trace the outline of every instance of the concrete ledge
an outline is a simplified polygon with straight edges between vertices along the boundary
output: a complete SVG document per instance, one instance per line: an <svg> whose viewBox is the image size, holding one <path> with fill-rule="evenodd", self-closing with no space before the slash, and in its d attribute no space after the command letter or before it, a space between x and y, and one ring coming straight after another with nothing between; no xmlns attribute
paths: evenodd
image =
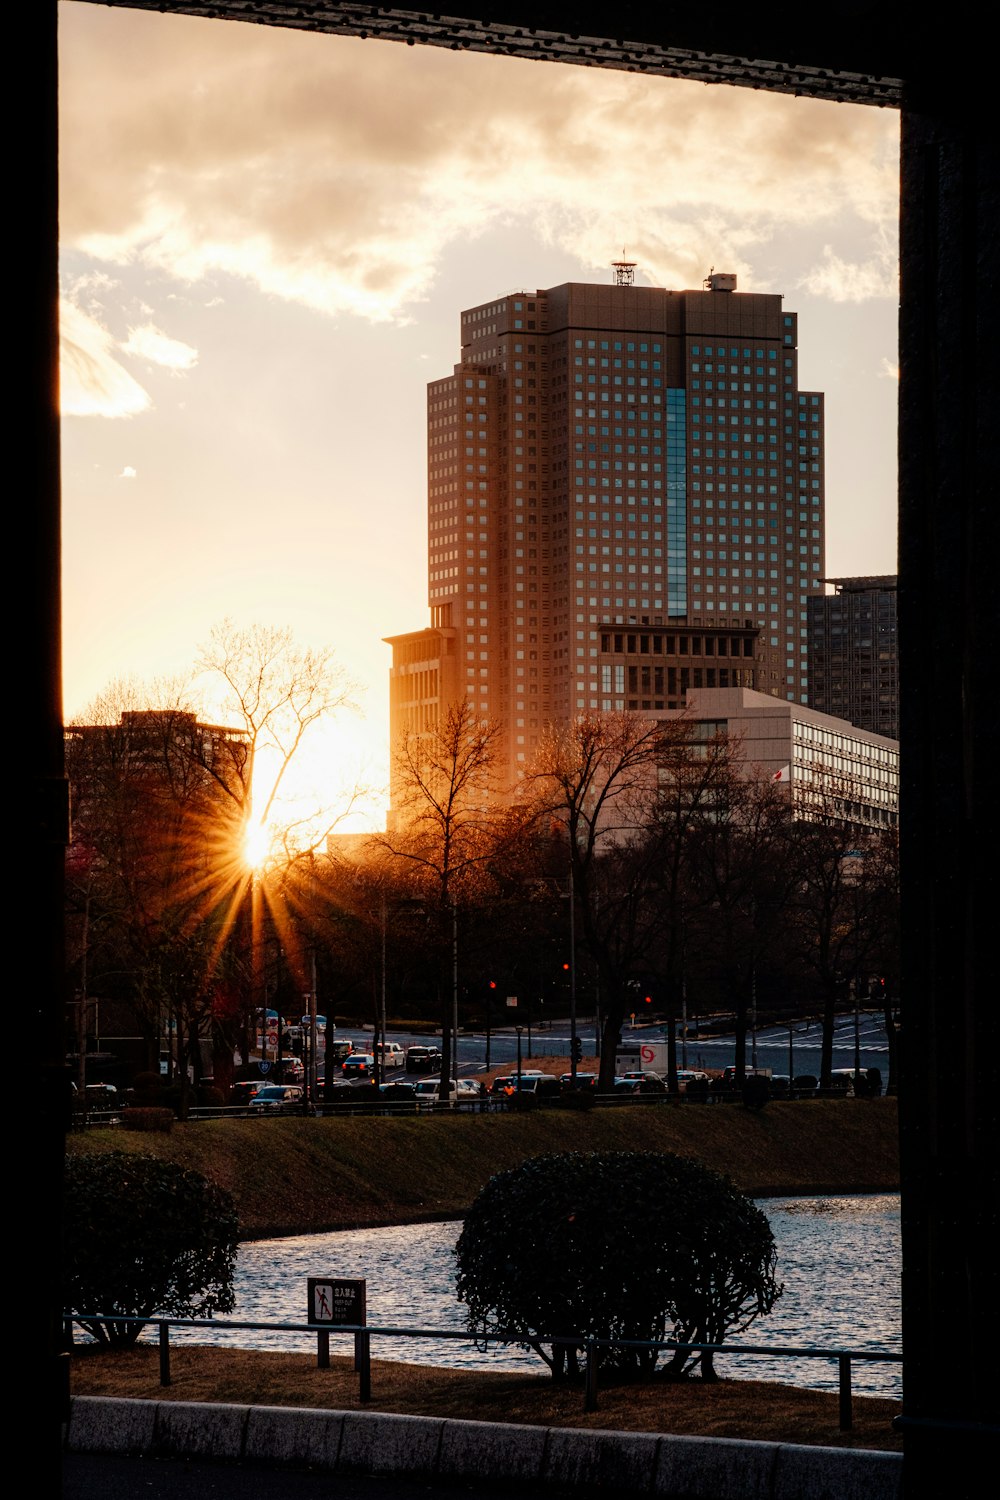
<svg viewBox="0 0 1000 1500"><path fill-rule="evenodd" d="M337 1467L340 1472L378 1473L431 1477L437 1472L442 1430L445 1424L444 1419L423 1418L399 1414L351 1412L344 1415L343 1434Z"/></svg>
<svg viewBox="0 0 1000 1500"><path fill-rule="evenodd" d="M496 1423L449 1420L444 1421L437 1472L440 1477L532 1482L542 1478L547 1429Z"/></svg>
<svg viewBox="0 0 1000 1500"><path fill-rule="evenodd" d="M653 1492L664 1500L727 1500L770 1500L779 1445L731 1439L665 1435L661 1440Z"/></svg>
<svg viewBox="0 0 1000 1500"><path fill-rule="evenodd" d="M619 1489L642 1494L652 1493L661 1437L655 1434L636 1434L590 1429L549 1429L545 1451L542 1477L547 1484L577 1488L599 1488L603 1491Z"/></svg>
<svg viewBox="0 0 1000 1500"><path fill-rule="evenodd" d="M901 1456L896 1454L798 1445L779 1445L772 1500L897 1500L901 1493L902 1477Z"/></svg>
<svg viewBox="0 0 1000 1500"><path fill-rule="evenodd" d="M89 1397L74 1397L71 1402L70 1418L66 1433L66 1445L71 1452L106 1452L130 1455L150 1452L154 1445L157 1402L140 1400L128 1401L115 1398Z"/></svg>
<svg viewBox="0 0 1000 1500"><path fill-rule="evenodd" d="M166 1402L157 1403L155 1452L169 1456L188 1456L218 1459L239 1460L243 1454L246 1424L249 1408L201 1402Z"/></svg>
<svg viewBox="0 0 1000 1500"><path fill-rule="evenodd" d="M333 1472L337 1466L344 1420L344 1413L322 1409L307 1409L261 1406L248 1409L243 1456L247 1461L302 1466Z"/></svg>
<svg viewBox="0 0 1000 1500"><path fill-rule="evenodd" d="M622 1433L596 1429L557 1429L367 1412L74 1397L65 1434L66 1445L72 1452L173 1455L315 1468L329 1472L398 1474L412 1477L475 1480L485 1487L538 1482L569 1491L622 1491L659 1500L900 1500L903 1457L894 1453L698 1437Z"/></svg>

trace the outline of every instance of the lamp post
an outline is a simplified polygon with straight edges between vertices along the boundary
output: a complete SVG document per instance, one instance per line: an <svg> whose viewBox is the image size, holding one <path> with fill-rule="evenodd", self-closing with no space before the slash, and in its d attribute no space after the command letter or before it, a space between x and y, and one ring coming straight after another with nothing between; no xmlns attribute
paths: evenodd
<svg viewBox="0 0 1000 1500"><path fill-rule="evenodd" d="M491 1009L493 993L496 988L496 982L492 980L488 984L486 995L486 1036L485 1059L485 1070L489 1071L491 1064Z"/></svg>
<svg viewBox="0 0 1000 1500"><path fill-rule="evenodd" d="M575 930L575 882L572 855L571 851L569 878L569 919L570 941L570 1019L571 1089L575 1090L577 1081L577 1060L576 969Z"/></svg>

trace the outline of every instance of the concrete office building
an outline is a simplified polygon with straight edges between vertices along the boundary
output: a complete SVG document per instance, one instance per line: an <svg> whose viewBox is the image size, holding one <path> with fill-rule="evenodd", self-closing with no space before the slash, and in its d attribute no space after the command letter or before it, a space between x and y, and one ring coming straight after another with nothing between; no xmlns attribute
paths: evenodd
<svg viewBox="0 0 1000 1500"><path fill-rule="evenodd" d="M895 574L823 580L835 587L835 594L810 596L808 601L809 701L814 708L881 735L899 738L899 701L897 631L897 580Z"/></svg>
<svg viewBox="0 0 1000 1500"><path fill-rule="evenodd" d="M688 695L686 717L693 719L695 743L723 735L739 741L744 774L786 785L795 817L848 822L872 829L891 829L898 825L899 749L897 740L861 730L844 720L751 690L739 689L694 691Z"/></svg>
<svg viewBox="0 0 1000 1500"><path fill-rule="evenodd" d="M798 389L797 320L777 295L738 292L735 276L712 274L702 290L674 291L634 285L632 264L622 262L611 285L574 284L503 296L461 313L460 363L428 390L428 597L431 628L392 638L391 733L427 729L446 694L467 695L482 715L496 717L504 728L506 768L512 783L530 761L548 725L567 723L584 711L665 711L682 706L688 688L741 686L808 703L807 601L824 574L824 397Z"/></svg>

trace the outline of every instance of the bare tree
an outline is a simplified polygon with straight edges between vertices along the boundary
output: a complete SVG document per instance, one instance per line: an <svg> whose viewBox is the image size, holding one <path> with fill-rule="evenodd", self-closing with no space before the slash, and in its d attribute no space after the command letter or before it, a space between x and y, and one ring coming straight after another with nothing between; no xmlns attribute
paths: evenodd
<svg viewBox="0 0 1000 1500"><path fill-rule="evenodd" d="M721 734L696 744L692 724L675 720L659 754L656 796L650 808L649 833L655 853L651 869L651 889L653 939L650 965L662 983L668 1054L668 1087L677 1093L676 1022L682 1006L690 928L699 899L692 877L696 849L703 825L716 817L719 808L731 805L733 786L740 776L741 743Z"/></svg>
<svg viewBox="0 0 1000 1500"><path fill-rule="evenodd" d="M673 733L672 726L627 713L582 715L567 728L549 733L526 780L540 807L564 825L568 846L567 857L572 899L580 915L581 934L600 978L603 1010L600 1088L611 1088L618 1039L628 1006L629 982L638 976L649 949L648 894L656 852L647 834L657 789L657 766L665 739Z"/></svg>
<svg viewBox="0 0 1000 1500"><path fill-rule="evenodd" d="M234 799L247 826L265 827L281 797L291 769L317 728L341 710L354 710L354 688L331 648L316 649L299 647L289 629L255 624L244 628L227 619L214 628L197 664L210 684L221 687L220 714L228 723L235 721L247 737L250 752L247 774L241 783L224 787ZM330 828L342 814L342 807L330 816ZM312 842L320 842L325 828Z"/></svg>
<svg viewBox="0 0 1000 1500"><path fill-rule="evenodd" d="M296 857L320 845L361 794L360 787L340 788L336 807L323 806L319 800L291 815L282 804L293 767L297 766L309 741L340 711L354 709L354 688L331 648L313 649L298 645L289 629L258 624L242 627L227 619L214 628L198 662L206 687L217 690L220 716L239 725L249 745L248 773L238 782L225 784L247 843L272 836L271 823L280 807L283 815L273 833L277 886L284 888L286 868ZM248 871L244 898L238 913L243 949L250 955L251 1009L263 1007L263 961L269 882L266 874ZM269 904L269 915L282 930L279 935L294 963L300 988L310 987L304 956L308 948L297 925L285 921L285 903L276 897ZM215 1029L216 1067L230 1067L235 1045L245 1052L247 1039L245 1010L220 1019Z"/></svg>
<svg viewBox="0 0 1000 1500"><path fill-rule="evenodd" d="M372 852L409 874L404 876L413 894L423 898L435 953L443 1042L442 1095L449 1088L451 1077L451 1042L457 1023L459 917L465 908L482 899L491 882L490 865L516 840L524 817L500 807L495 784L501 729L496 721L480 718L469 701L464 698L447 709L432 732L408 736L397 749L395 782L399 789L393 831L372 838Z"/></svg>
<svg viewBox="0 0 1000 1500"><path fill-rule="evenodd" d="M758 987L764 974L775 967L790 935L791 909L800 877L790 841L791 813L781 788L751 776L735 776L716 787L711 810L700 820L697 836L691 846L691 873L696 898L691 937L702 969L719 983L723 1000L733 1009L735 1032L735 1064L739 1081L745 1076L747 1031L756 1011Z"/></svg>

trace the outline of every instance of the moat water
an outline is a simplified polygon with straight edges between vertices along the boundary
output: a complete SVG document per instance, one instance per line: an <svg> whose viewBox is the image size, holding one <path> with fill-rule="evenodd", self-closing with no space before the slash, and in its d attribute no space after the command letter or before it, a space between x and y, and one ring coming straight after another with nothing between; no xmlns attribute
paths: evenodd
<svg viewBox="0 0 1000 1500"><path fill-rule="evenodd" d="M764 1345L900 1352L900 1259L898 1194L759 1200L772 1225L778 1252L777 1275L785 1290L770 1313L733 1341ZM230 1319L277 1322L307 1322L307 1277L365 1277L370 1326L464 1330L464 1306L456 1301L454 1247L462 1225L451 1222L328 1233L246 1243L239 1248L236 1279L237 1304ZM414 1339L393 1335L372 1338L373 1357L480 1370L541 1370L537 1356L517 1349L494 1345L485 1351L466 1340ZM821 1389L837 1389L837 1361L739 1355L727 1352L717 1357L718 1372ZM216 1332L175 1330L171 1339L261 1349L314 1350L315 1335L220 1329ZM857 1361L852 1368L853 1387L858 1392L899 1397L901 1387L900 1365ZM340 1339L332 1337L333 1352L348 1352L349 1337Z"/></svg>

